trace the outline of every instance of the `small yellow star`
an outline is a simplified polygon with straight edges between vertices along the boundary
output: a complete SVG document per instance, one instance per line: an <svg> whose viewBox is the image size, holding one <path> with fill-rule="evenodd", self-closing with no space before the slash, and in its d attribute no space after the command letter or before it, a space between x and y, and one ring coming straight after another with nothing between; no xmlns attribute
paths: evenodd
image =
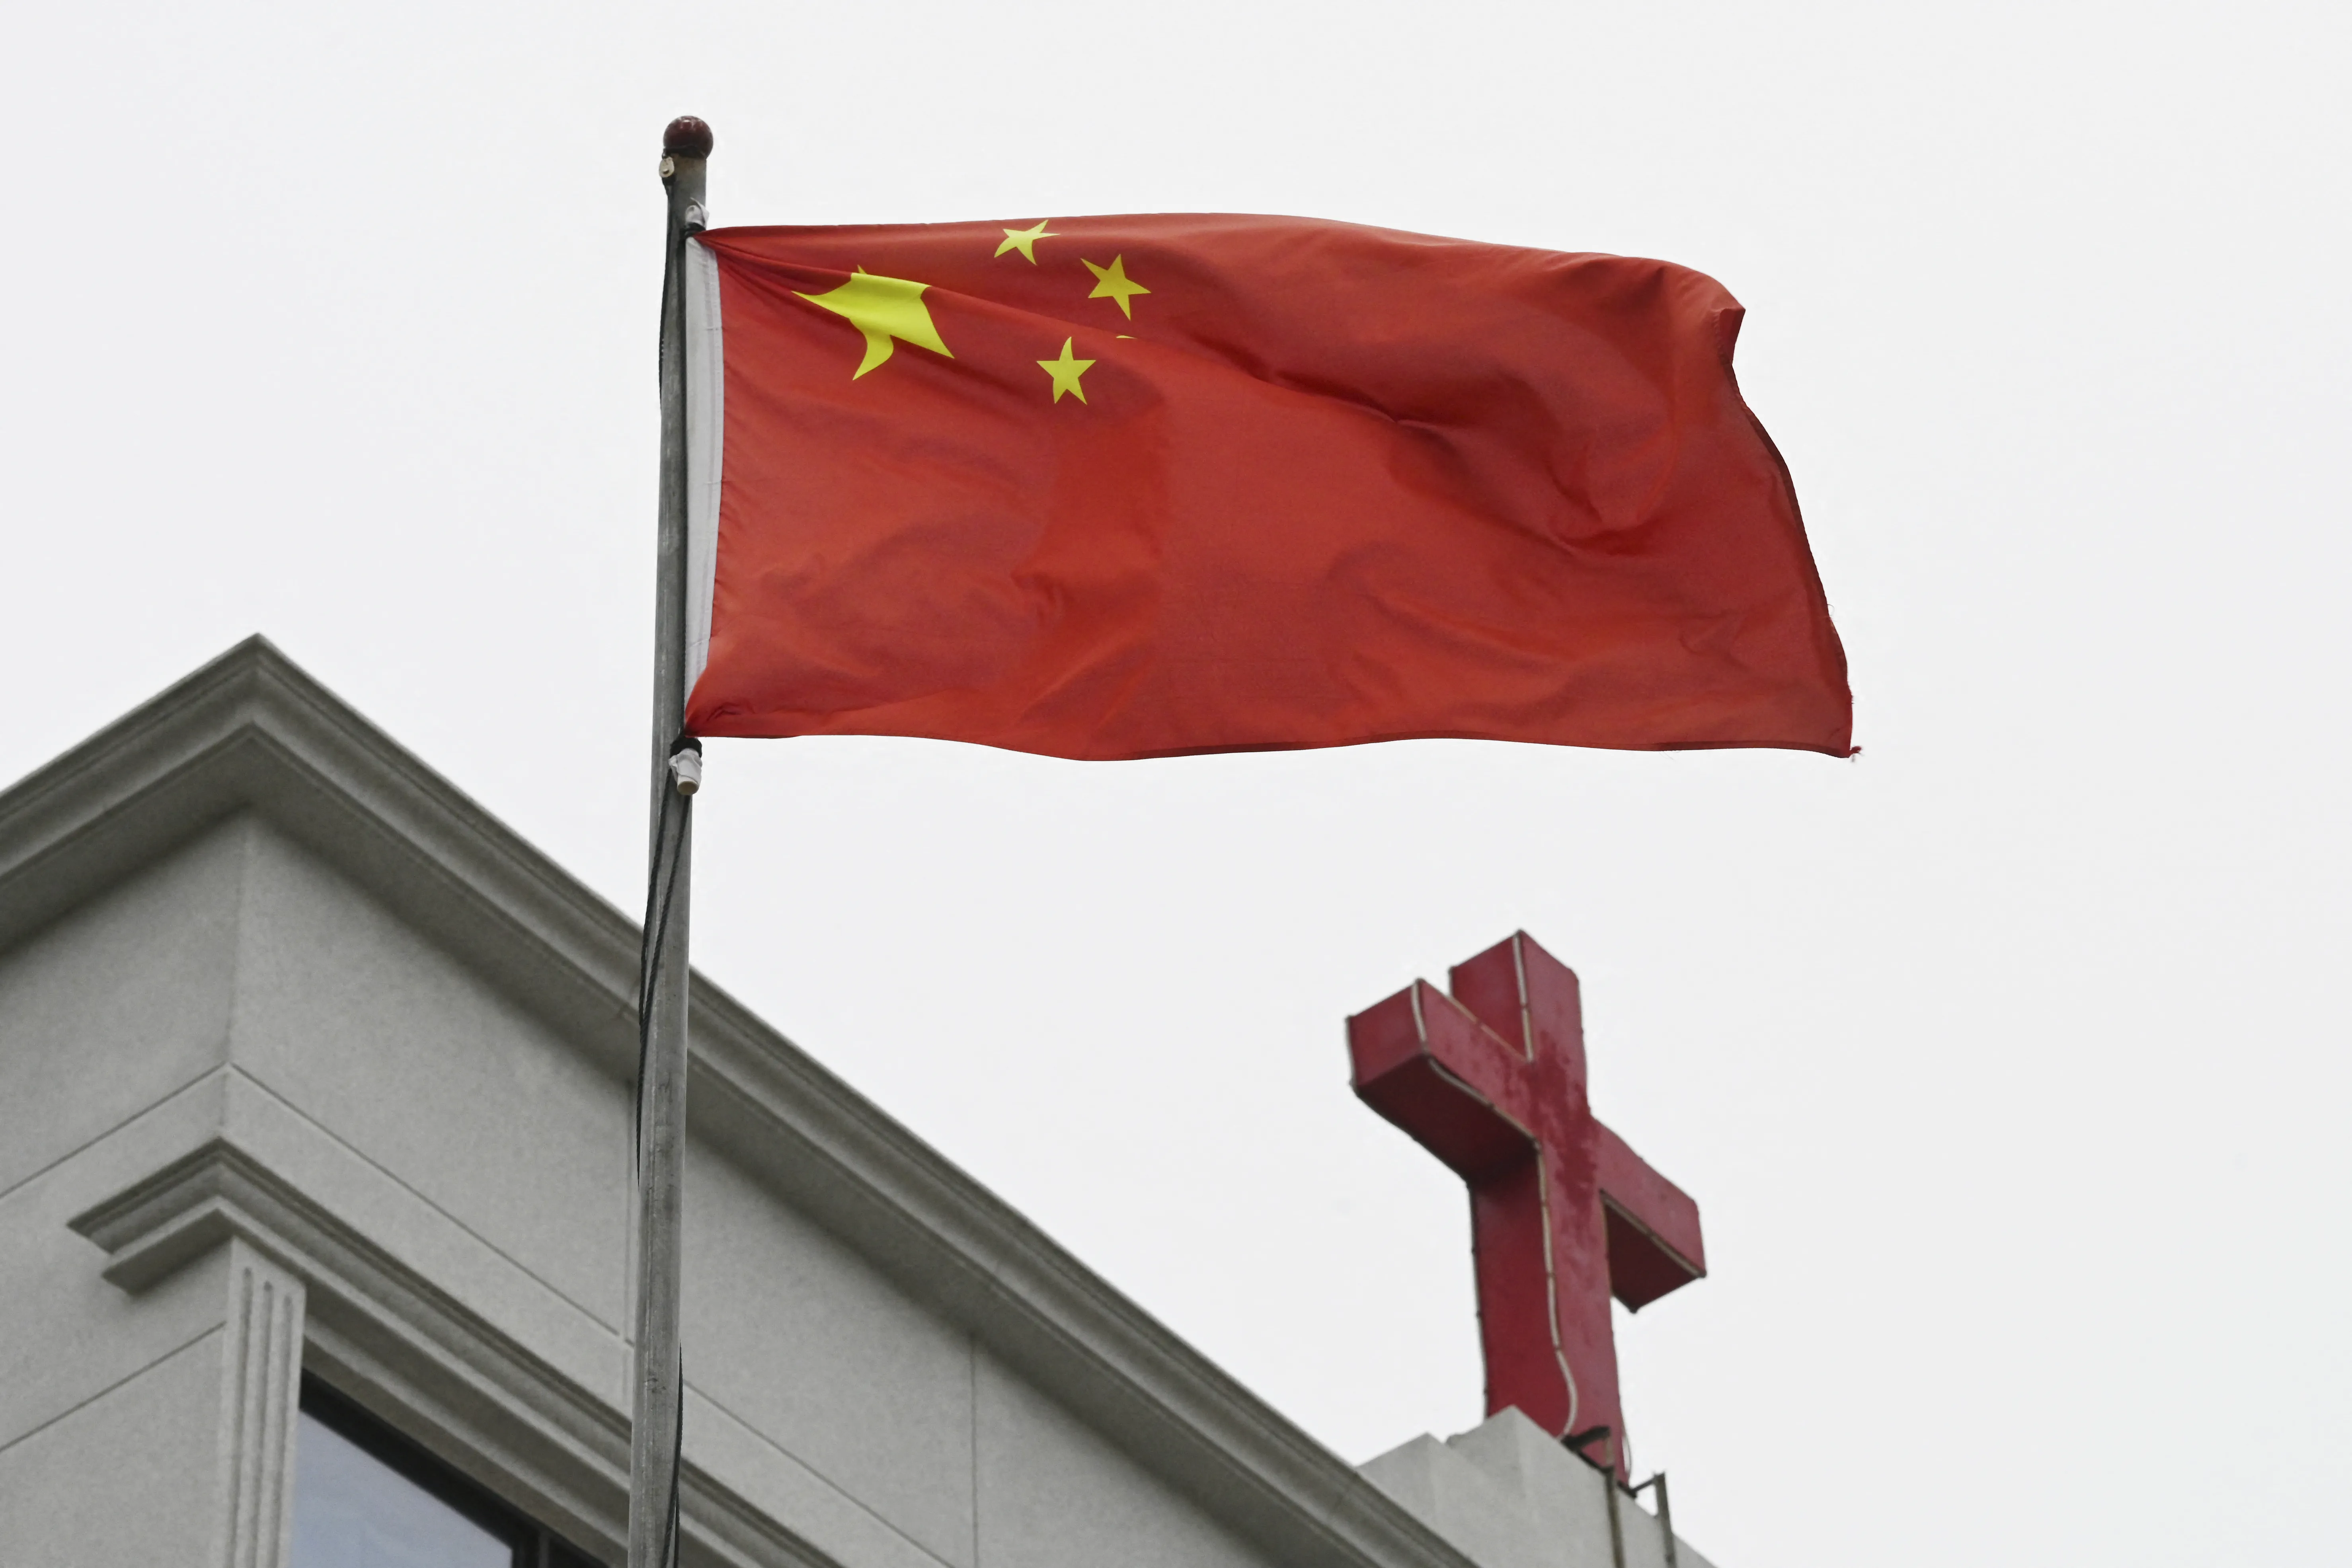
<svg viewBox="0 0 2352 1568"><path fill-rule="evenodd" d="M1087 299L1109 297L1115 300L1124 315L1131 319L1130 295L1150 293L1150 289L1128 278L1123 269L1123 255L1117 255L1107 268L1087 260L1083 261L1098 280Z"/></svg>
<svg viewBox="0 0 2352 1568"><path fill-rule="evenodd" d="M1005 237L993 254L996 258L1016 249L1034 266L1036 261L1033 247L1038 239L1055 237L1046 226L1048 220L1042 220L1029 229L1003 228Z"/></svg>
<svg viewBox="0 0 2352 1568"><path fill-rule="evenodd" d="M1058 359L1034 362L1052 377L1052 401L1057 405L1065 392L1075 395L1082 404L1087 401L1079 378L1097 362L1091 359L1075 359L1072 353L1073 340L1066 337Z"/></svg>

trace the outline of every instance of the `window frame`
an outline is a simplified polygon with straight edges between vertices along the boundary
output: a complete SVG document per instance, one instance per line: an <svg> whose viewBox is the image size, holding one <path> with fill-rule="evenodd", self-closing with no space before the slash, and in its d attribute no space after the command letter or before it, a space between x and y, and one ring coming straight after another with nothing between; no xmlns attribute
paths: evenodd
<svg viewBox="0 0 2352 1568"><path fill-rule="evenodd" d="M510 1547L514 1568L599 1568L598 1562L352 1398L306 1369L300 1378L298 1409Z"/></svg>

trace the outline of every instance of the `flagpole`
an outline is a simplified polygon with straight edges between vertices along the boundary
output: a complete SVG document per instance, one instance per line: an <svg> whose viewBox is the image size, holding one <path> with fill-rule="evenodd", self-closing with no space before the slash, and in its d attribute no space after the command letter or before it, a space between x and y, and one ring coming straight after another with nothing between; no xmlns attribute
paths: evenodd
<svg viewBox="0 0 2352 1568"><path fill-rule="evenodd" d="M683 1378L680 1345L682 1167L685 1153L692 792L699 783L698 748L683 748L688 492L685 376L685 244L705 224L703 205L712 135L702 121L684 116L666 128L660 171L667 199L666 260L659 336L660 452L649 878L639 994L639 1061L636 1110L636 1253L628 1568L673 1568L677 1560L678 1474L682 1451Z"/></svg>

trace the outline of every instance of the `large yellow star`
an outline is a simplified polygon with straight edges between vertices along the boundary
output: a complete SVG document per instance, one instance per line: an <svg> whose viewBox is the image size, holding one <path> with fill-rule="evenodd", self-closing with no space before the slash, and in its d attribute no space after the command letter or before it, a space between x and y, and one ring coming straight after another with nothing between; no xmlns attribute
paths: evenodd
<svg viewBox="0 0 2352 1568"><path fill-rule="evenodd" d="M797 296L845 318L866 336L866 353L852 379L858 379L892 357L895 338L950 358L954 356L941 340L921 297L928 284L869 274L859 267L842 286L821 295L801 294Z"/></svg>
<svg viewBox="0 0 2352 1568"><path fill-rule="evenodd" d="M1091 359L1075 359L1072 353L1073 340L1066 337L1058 359L1035 362L1052 378L1052 401L1057 405L1065 392L1075 395L1082 404L1087 401L1080 381L1081 376L1097 362Z"/></svg>
<svg viewBox="0 0 2352 1568"><path fill-rule="evenodd" d="M1042 220L1029 229L1003 228L1004 238L992 255L999 258L1010 251L1016 250L1035 266L1036 260L1033 247L1039 239L1055 237L1046 226L1048 220Z"/></svg>
<svg viewBox="0 0 2352 1568"><path fill-rule="evenodd" d="M1124 315L1131 319L1130 295L1150 293L1150 289L1128 278L1123 269L1123 255L1117 255L1107 268L1087 260L1083 261L1098 281L1087 299L1109 297L1115 300Z"/></svg>

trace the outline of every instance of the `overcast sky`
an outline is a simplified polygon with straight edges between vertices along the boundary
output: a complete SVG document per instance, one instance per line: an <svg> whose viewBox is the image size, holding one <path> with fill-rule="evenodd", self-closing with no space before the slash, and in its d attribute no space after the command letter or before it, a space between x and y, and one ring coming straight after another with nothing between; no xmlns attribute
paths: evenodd
<svg viewBox="0 0 2352 1568"><path fill-rule="evenodd" d="M1790 463L1854 676L1859 760L1767 752L1636 755L1450 742L1105 765L887 740L713 744L694 931L702 967L1351 1461L1482 1415L1462 1186L1348 1092L1342 1018L1523 927L1583 976L1597 1110L1703 1207L1712 1277L1619 1323L1636 1458L1671 1470L1683 1531L1726 1568L2332 1561L2352 1530L2347 1011L2347 15L2339 5L260 5L228 3L12 9L0 75L15 174L0 247L7 325L0 372L0 777L16 777L256 629L622 907L640 904L654 500L660 128L688 111L717 128L710 202L719 223L1034 218L1155 209L1293 212L1528 246L1661 256L1714 274L1748 305L1741 382Z"/></svg>

